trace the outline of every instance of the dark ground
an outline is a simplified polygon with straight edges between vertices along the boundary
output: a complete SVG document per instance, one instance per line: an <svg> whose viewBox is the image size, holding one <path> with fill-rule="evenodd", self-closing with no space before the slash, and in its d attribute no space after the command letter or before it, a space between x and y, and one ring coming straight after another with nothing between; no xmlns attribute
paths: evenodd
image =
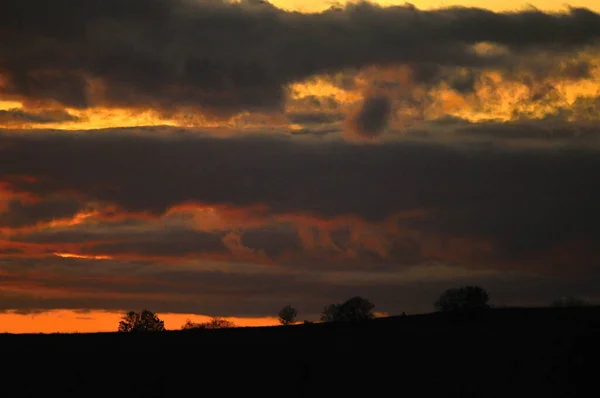
<svg viewBox="0 0 600 398"><path fill-rule="evenodd" d="M0 335L0 358L2 362L0 398L25 397L132 397L270 396L291 397L527 397L598 397L600 338L600 308L574 309L496 309L471 317L450 317L439 314L386 318L359 324L320 324L283 327L252 328L147 334Z"/></svg>

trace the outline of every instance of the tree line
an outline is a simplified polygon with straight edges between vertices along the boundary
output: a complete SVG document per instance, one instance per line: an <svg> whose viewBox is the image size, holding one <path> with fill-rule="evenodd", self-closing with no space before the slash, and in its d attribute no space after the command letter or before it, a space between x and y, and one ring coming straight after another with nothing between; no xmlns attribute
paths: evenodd
<svg viewBox="0 0 600 398"><path fill-rule="evenodd" d="M435 310L439 312L453 313L479 311L490 308L488 292L481 286L467 286L448 289L442 293L434 303ZM367 299L359 296L355 296L341 303L331 304L324 307L320 317L320 322L357 322L370 320L376 317L373 310L376 306ZM125 314L119 324L118 332L134 332L165 331L164 322L154 313L145 309L140 312L131 311ZM182 330L224 329L236 327L236 324L222 317L213 317L209 321L201 323L195 323L189 320L180 328ZM298 312L292 305L288 304L281 309L278 314L279 323L284 326L291 325L297 323ZM590 305L587 301L572 297L566 297L553 301L553 307L578 307ZM310 320L303 323L312 323Z"/></svg>

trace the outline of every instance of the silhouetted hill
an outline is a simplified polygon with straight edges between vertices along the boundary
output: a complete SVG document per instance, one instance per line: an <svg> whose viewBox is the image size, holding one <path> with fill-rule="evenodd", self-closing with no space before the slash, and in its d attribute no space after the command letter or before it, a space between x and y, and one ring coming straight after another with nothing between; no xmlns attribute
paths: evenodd
<svg viewBox="0 0 600 398"><path fill-rule="evenodd" d="M294 397L525 397L588 397L597 375L600 333L600 308L544 309L498 309L464 316L437 314L383 318L363 323L321 324L217 330L177 331L152 334L128 334L110 333L63 335L0 335L0 354L4 364L0 397L182 397L218 394L223 396L248 395Z"/></svg>

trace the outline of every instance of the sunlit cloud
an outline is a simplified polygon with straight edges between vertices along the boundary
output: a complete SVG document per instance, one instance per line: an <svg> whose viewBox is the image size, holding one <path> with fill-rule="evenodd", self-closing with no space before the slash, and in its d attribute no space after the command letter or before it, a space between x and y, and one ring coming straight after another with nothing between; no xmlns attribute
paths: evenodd
<svg viewBox="0 0 600 398"><path fill-rule="evenodd" d="M113 258L114 257L103 255L86 255L70 253L61 253L55 252L57 253L52 253L56 256L64 258L88 259L99 260L109 260Z"/></svg>

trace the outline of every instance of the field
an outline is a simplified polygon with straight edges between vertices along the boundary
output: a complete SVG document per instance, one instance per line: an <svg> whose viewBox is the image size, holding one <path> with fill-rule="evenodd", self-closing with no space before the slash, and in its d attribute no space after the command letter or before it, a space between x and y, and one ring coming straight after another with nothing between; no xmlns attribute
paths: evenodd
<svg viewBox="0 0 600 398"><path fill-rule="evenodd" d="M0 350L3 366L0 394L1 398L24 397L191 397L214 396L351 397L563 397L594 396L600 352L600 308L550 309L496 309L470 316L451 316L436 314L384 318L364 323L319 324L273 327L194 331L176 331L152 334L0 335Z"/></svg>

